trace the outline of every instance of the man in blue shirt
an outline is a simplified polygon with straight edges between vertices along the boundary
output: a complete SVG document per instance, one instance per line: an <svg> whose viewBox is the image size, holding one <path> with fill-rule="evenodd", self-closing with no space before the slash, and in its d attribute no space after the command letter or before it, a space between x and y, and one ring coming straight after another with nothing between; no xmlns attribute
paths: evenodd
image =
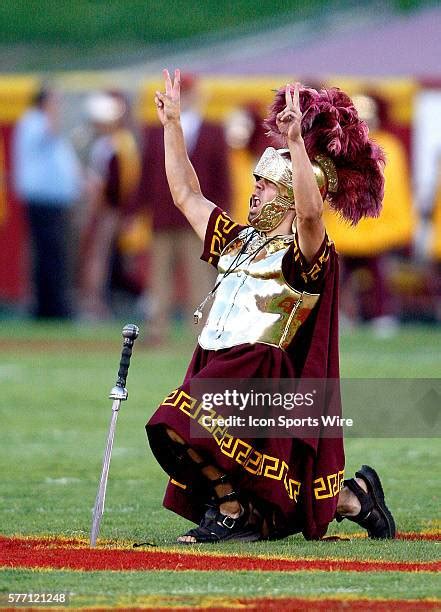
<svg viewBox="0 0 441 612"><path fill-rule="evenodd" d="M79 196L81 181L80 166L72 146L59 132L59 111L60 103L58 95L53 91L42 89L36 96L32 106L19 121L14 134L13 153L14 180L16 192L26 207L34 254L33 275L35 298L35 316L39 318L65 318L71 315L69 288L68 249L71 236L70 227L70 210Z"/></svg>

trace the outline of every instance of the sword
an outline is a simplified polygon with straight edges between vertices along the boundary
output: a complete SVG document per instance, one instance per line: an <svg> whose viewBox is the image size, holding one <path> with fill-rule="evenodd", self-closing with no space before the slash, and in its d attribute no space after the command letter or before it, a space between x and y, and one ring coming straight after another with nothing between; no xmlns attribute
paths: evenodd
<svg viewBox="0 0 441 612"><path fill-rule="evenodd" d="M110 392L109 398L113 400L112 409L112 413L104 455L102 470L93 512L92 524L90 538L90 546L95 547L100 527L101 520L104 510L107 483L113 444L118 413L120 408L121 402L127 400L128 396L128 392L125 386L134 342L138 336L139 332L139 328L133 324L128 324L122 329L123 344L117 380L115 385Z"/></svg>

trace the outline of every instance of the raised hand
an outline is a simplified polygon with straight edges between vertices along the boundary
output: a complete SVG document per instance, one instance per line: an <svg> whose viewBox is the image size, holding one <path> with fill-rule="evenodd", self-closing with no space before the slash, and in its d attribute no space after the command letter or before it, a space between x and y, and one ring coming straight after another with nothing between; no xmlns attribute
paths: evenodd
<svg viewBox="0 0 441 612"><path fill-rule="evenodd" d="M162 124L164 125L169 121L178 121L180 117L180 70L176 69L174 73L174 78L173 83L168 70L164 69L163 73L165 85L165 93L157 91L155 93L155 104L157 108L157 114Z"/></svg>
<svg viewBox="0 0 441 612"><path fill-rule="evenodd" d="M277 114L276 123L280 133L288 139L286 140L295 141L301 139L301 126L302 114L300 108L299 93L300 83L295 83L294 92L291 94L291 85L287 84L285 92L286 106L281 112Z"/></svg>

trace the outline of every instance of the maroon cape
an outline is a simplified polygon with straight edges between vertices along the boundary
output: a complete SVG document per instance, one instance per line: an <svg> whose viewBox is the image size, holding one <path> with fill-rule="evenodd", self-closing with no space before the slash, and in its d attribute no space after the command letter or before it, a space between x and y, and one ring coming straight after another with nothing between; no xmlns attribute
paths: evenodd
<svg viewBox="0 0 441 612"><path fill-rule="evenodd" d="M233 486L251 501L265 517L270 527L270 537L281 537L301 531L308 540L323 537L335 515L338 495L343 482L344 455L342 438L266 438L246 439L230 436L227 444L212 437L195 437L201 410L201 398L191 396L190 385L195 379L282 378L339 379L338 328L338 258L332 243L327 238L311 264L305 262L296 243L288 251L284 258L283 271L289 283L297 289L320 293L320 299L307 321L301 326L287 351L261 343L240 345L219 351L205 350L197 346L182 385L167 396L147 424L146 429L152 451L170 477L163 506L198 524L206 509L207 492L201 484L205 479L200 474L184 473L174 465L164 444L164 425L173 429L203 456L229 474ZM235 237L242 228L229 219L219 208L210 216L202 259L216 265L223 247ZM341 414L340 393L336 391L330 400L333 414Z"/></svg>

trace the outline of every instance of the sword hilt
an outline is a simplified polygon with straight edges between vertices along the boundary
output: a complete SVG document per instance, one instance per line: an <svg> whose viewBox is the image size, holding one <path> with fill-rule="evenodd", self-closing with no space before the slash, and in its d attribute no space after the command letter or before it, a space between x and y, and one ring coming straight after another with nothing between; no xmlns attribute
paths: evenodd
<svg viewBox="0 0 441 612"><path fill-rule="evenodd" d="M112 389L109 396L110 399L126 400L128 396L128 392L126 388L126 382L134 343L139 334L139 327L133 324L126 324L122 330L123 344L116 385Z"/></svg>

